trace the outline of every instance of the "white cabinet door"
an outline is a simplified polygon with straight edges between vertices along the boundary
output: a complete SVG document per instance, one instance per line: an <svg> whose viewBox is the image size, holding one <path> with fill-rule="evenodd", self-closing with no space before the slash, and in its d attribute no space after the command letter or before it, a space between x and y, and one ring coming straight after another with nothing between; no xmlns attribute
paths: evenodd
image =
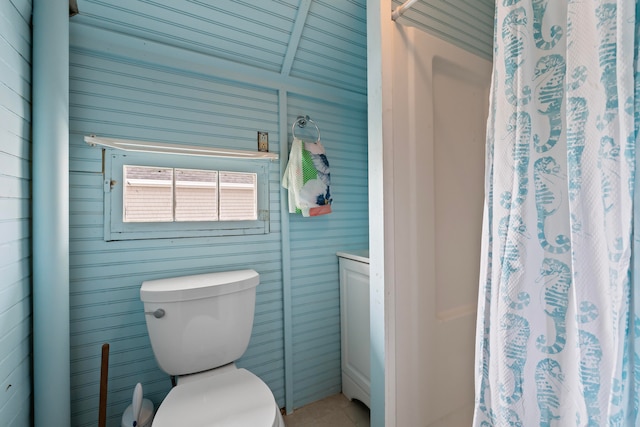
<svg viewBox="0 0 640 427"><path fill-rule="evenodd" d="M340 298L342 362L342 392L349 399L357 399L369 406L370 402L370 342L369 319L369 265L361 262L340 257Z"/></svg>

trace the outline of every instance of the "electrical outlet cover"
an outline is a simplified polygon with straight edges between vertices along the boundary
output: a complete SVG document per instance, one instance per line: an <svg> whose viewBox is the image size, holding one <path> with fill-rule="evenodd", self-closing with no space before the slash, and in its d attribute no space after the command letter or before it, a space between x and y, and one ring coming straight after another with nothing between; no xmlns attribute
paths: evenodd
<svg viewBox="0 0 640 427"><path fill-rule="evenodd" d="M258 147L258 151L263 152L267 152L269 151L268 144L268 133L266 132L262 132L258 131L257 135Z"/></svg>

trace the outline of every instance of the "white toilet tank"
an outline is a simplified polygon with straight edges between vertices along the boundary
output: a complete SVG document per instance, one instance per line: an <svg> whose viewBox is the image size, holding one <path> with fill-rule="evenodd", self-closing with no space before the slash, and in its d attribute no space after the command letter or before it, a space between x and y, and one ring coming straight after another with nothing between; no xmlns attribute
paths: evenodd
<svg viewBox="0 0 640 427"><path fill-rule="evenodd" d="M252 329L254 316L256 287L259 283L259 274L252 269L226 272L212 273L154 280L143 282L140 291L140 297L144 304L146 323L153 351L161 369L171 375L184 375L209 370L232 362L240 358L247 348Z"/></svg>

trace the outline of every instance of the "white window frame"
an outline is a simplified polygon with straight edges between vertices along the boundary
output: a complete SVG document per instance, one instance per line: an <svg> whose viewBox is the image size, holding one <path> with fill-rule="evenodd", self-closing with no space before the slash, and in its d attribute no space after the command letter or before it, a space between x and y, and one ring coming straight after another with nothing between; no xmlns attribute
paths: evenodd
<svg viewBox="0 0 640 427"><path fill-rule="evenodd" d="M140 152L124 152L120 150L106 149L104 155L104 241L168 238L179 238L225 236L265 234L269 233L269 160L216 158L208 157ZM258 219L254 221L209 221L167 222L123 222L123 169L124 165L210 170L253 173L257 173L257 201Z"/></svg>

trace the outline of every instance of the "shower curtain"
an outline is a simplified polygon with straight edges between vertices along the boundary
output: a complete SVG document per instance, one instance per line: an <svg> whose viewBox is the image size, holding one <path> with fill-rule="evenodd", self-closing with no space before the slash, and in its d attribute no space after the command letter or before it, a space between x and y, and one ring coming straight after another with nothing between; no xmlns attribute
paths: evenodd
<svg viewBox="0 0 640 427"><path fill-rule="evenodd" d="M493 77L490 114L488 119L485 206L477 330L474 426L640 426L638 411L640 384L640 301L635 290L640 284L633 275L633 236L635 175L640 109L640 76L638 72L639 7L638 0L499 0L496 5Z"/></svg>

